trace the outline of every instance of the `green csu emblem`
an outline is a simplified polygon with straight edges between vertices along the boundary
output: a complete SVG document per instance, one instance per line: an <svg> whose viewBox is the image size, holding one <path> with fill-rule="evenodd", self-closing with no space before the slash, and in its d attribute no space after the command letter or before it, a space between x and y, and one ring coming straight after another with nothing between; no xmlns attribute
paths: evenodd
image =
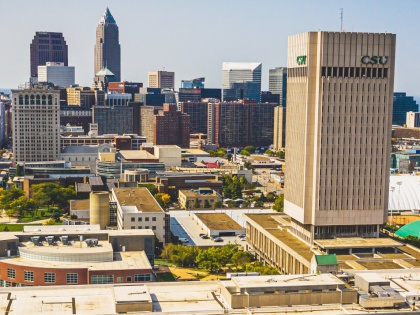
<svg viewBox="0 0 420 315"><path fill-rule="evenodd" d="M306 60L307 56L306 55L304 56L298 56L297 59L297 64L300 65L304 65L306 64Z"/></svg>
<svg viewBox="0 0 420 315"><path fill-rule="evenodd" d="M388 59L388 57L386 56L377 56L363 55L365 56L361 56L360 60L362 64L366 64L364 65L371 64L379 64L384 65L387 63Z"/></svg>

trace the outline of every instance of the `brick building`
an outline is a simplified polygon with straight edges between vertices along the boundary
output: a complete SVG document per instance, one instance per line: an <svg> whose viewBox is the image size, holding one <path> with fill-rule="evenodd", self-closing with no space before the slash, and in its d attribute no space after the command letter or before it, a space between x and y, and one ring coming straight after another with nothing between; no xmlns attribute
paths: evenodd
<svg viewBox="0 0 420 315"><path fill-rule="evenodd" d="M189 148L190 120L190 116L181 112L176 110L176 104L164 104L163 111L160 111L159 114L154 116L154 139L153 141L155 145L177 145L183 148Z"/></svg>

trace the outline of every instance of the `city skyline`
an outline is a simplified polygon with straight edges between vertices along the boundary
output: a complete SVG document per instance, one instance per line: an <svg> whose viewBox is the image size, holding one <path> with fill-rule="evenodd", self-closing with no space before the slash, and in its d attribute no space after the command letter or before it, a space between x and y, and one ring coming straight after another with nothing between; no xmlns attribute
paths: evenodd
<svg viewBox="0 0 420 315"><path fill-rule="evenodd" d="M413 24L398 22L409 20L416 21L414 14L420 3L408 0L408 5L397 7L394 1L383 1L364 4L362 12L359 5L350 1L324 1L315 5L308 1L289 3L278 1L265 1L263 5L256 1L241 1L198 3L190 1L175 3L168 1L118 1L87 3L76 0L70 3L60 3L58 9L46 19L37 19L27 23L28 15L42 16L47 2L42 0L36 4L19 1L8 2L9 14L2 17L4 25L13 25L15 29L1 28L0 35L11 49L4 49L1 54L0 66L4 75L0 77L0 88L15 88L29 79L29 44L36 31L62 32L69 47L69 64L76 66L76 82L81 85L90 86L94 65L93 55L98 18L108 6L119 25L122 50L121 65L124 80L147 83L147 71L167 70L176 72L175 88L179 88L181 80L204 76L206 80L206 87L220 87L222 83L222 62L263 62L262 90L268 90L268 69L286 65L287 35L319 30L340 31L339 8L344 8L344 30L358 32L389 32L398 34L395 91L405 91L409 95L420 96L416 83L412 82L410 72L420 67L420 63L409 56L419 45L411 40ZM225 23L206 23L210 15ZM165 21L150 31L151 22ZM73 23L76 13L78 23ZM20 14L11 14L19 9ZM19 61L19 67L12 61Z"/></svg>

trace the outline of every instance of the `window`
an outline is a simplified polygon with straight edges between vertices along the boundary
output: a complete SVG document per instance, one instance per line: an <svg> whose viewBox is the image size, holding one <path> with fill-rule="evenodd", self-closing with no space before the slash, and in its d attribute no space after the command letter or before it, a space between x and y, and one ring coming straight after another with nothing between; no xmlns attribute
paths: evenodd
<svg viewBox="0 0 420 315"><path fill-rule="evenodd" d="M92 275L91 278L91 284L105 284L114 283L114 276L112 275Z"/></svg>
<svg viewBox="0 0 420 315"><path fill-rule="evenodd" d="M135 274L134 277L134 282L140 282L147 281L151 281L151 275L149 274Z"/></svg>
<svg viewBox="0 0 420 315"><path fill-rule="evenodd" d="M126 282L132 282L132 278L133 277L129 276L126 278Z"/></svg>
<svg viewBox="0 0 420 315"><path fill-rule="evenodd" d="M135 226L132 226L129 228L134 229L135 229Z"/></svg>
<svg viewBox="0 0 420 315"><path fill-rule="evenodd" d="M55 283L55 273L44 273L44 282L47 283Z"/></svg>
<svg viewBox="0 0 420 315"><path fill-rule="evenodd" d="M149 221L149 217L147 217L146 216L145 221Z"/></svg>
<svg viewBox="0 0 420 315"><path fill-rule="evenodd" d="M152 217L152 221L156 221L156 217Z"/></svg>
<svg viewBox="0 0 420 315"><path fill-rule="evenodd" d="M156 226L152 226L152 230L156 230Z"/></svg>
<svg viewBox="0 0 420 315"><path fill-rule="evenodd" d="M138 217L138 222L142 222L142 217Z"/></svg>
<svg viewBox="0 0 420 315"><path fill-rule="evenodd" d="M135 222L135 217L131 217L131 222Z"/></svg>
<svg viewBox="0 0 420 315"><path fill-rule="evenodd" d="M24 281L34 282L32 281L34 281L34 272L30 271L24 271Z"/></svg>
<svg viewBox="0 0 420 315"><path fill-rule="evenodd" d="M67 284L77 284L78 282L78 274L76 273L67 273L66 276L66 280Z"/></svg>
<svg viewBox="0 0 420 315"><path fill-rule="evenodd" d="M13 279L15 279L16 275L16 273L15 269L8 268L7 271L7 277Z"/></svg>

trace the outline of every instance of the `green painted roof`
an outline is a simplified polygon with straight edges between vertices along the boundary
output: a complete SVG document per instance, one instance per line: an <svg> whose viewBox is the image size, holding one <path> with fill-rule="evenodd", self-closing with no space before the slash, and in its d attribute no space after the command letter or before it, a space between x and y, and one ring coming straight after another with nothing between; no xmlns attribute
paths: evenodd
<svg viewBox="0 0 420 315"><path fill-rule="evenodd" d="M420 237L420 221L414 221L400 228L395 234L400 237L403 238L405 238L410 235L418 237Z"/></svg>
<svg viewBox="0 0 420 315"><path fill-rule="evenodd" d="M338 264L336 254L329 254L327 255L315 255L315 257L317 265L331 265Z"/></svg>

